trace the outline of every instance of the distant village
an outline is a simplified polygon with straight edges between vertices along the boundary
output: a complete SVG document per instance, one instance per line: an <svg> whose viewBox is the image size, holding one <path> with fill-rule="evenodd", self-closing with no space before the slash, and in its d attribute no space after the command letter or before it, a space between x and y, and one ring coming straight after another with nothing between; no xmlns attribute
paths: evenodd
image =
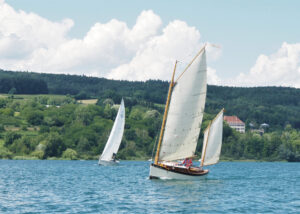
<svg viewBox="0 0 300 214"><path fill-rule="evenodd" d="M245 123L236 116L224 116L224 121L226 121L229 126L237 131L241 133L245 133L246 127L245 128ZM262 123L264 124L260 124L259 128L257 129L253 123L249 123L249 125L251 132L253 132L257 133L261 135L268 129L269 125L270 124Z"/></svg>

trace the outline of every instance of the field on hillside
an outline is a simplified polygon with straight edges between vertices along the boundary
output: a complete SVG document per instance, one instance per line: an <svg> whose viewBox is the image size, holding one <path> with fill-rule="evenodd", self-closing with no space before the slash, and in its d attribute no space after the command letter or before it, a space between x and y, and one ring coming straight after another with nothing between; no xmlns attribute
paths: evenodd
<svg viewBox="0 0 300 214"><path fill-rule="evenodd" d="M78 100L76 101L80 104L90 105L88 104L96 104L98 100L99 99L87 99L85 100Z"/></svg>

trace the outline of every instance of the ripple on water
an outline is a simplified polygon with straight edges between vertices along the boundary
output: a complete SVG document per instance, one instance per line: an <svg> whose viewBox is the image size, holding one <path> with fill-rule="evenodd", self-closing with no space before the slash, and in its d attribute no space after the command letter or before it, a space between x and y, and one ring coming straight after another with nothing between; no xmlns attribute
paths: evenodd
<svg viewBox="0 0 300 214"><path fill-rule="evenodd" d="M287 163L223 162L215 166L209 167L211 171L207 177L198 181L148 180L149 168L149 162L129 161L122 161L119 166L99 167L96 161L22 161L0 160L0 213L298 213L300 206L300 183L300 163Z"/></svg>

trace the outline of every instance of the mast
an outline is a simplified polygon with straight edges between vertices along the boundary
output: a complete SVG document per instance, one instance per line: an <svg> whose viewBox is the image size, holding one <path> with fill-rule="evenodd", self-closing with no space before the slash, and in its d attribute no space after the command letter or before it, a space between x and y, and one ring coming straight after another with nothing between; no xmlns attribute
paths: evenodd
<svg viewBox="0 0 300 214"><path fill-rule="evenodd" d="M213 121L211 121L208 127L207 139L206 140L205 144L203 144L203 147L205 145L205 148L203 152L204 153L201 161L201 167L203 167L205 157L207 146L207 144L209 136L210 129L212 122Z"/></svg>
<svg viewBox="0 0 300 214"><path fill-rule="evenodd" d="M158 160L161 144L164 131L166 119L169 106L170 100L172 89L174 85L174 78L177 64L177 60L176 60L173 72L171 81L169 87L168 95L166 104L164 113L162 126L161 128L159 140L156 153L155 159L154 163L157 165L158 164Z"/></svg>

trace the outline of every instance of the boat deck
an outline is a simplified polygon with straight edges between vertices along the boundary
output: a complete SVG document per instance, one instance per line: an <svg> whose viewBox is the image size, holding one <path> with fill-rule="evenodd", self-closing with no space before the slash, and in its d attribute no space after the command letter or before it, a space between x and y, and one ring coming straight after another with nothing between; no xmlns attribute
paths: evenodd
<svg viewBox="0 0 300 214"><path fill-rule="evenodd" d="M193 166L189 167L187 167L181 164L179 164L176 162L164 162L160 163L158 165L152 164L152 166L164 169L170 171L182 174L196 176L206 175L209 171L207 170L203 170L202 168Z"/></svg>

